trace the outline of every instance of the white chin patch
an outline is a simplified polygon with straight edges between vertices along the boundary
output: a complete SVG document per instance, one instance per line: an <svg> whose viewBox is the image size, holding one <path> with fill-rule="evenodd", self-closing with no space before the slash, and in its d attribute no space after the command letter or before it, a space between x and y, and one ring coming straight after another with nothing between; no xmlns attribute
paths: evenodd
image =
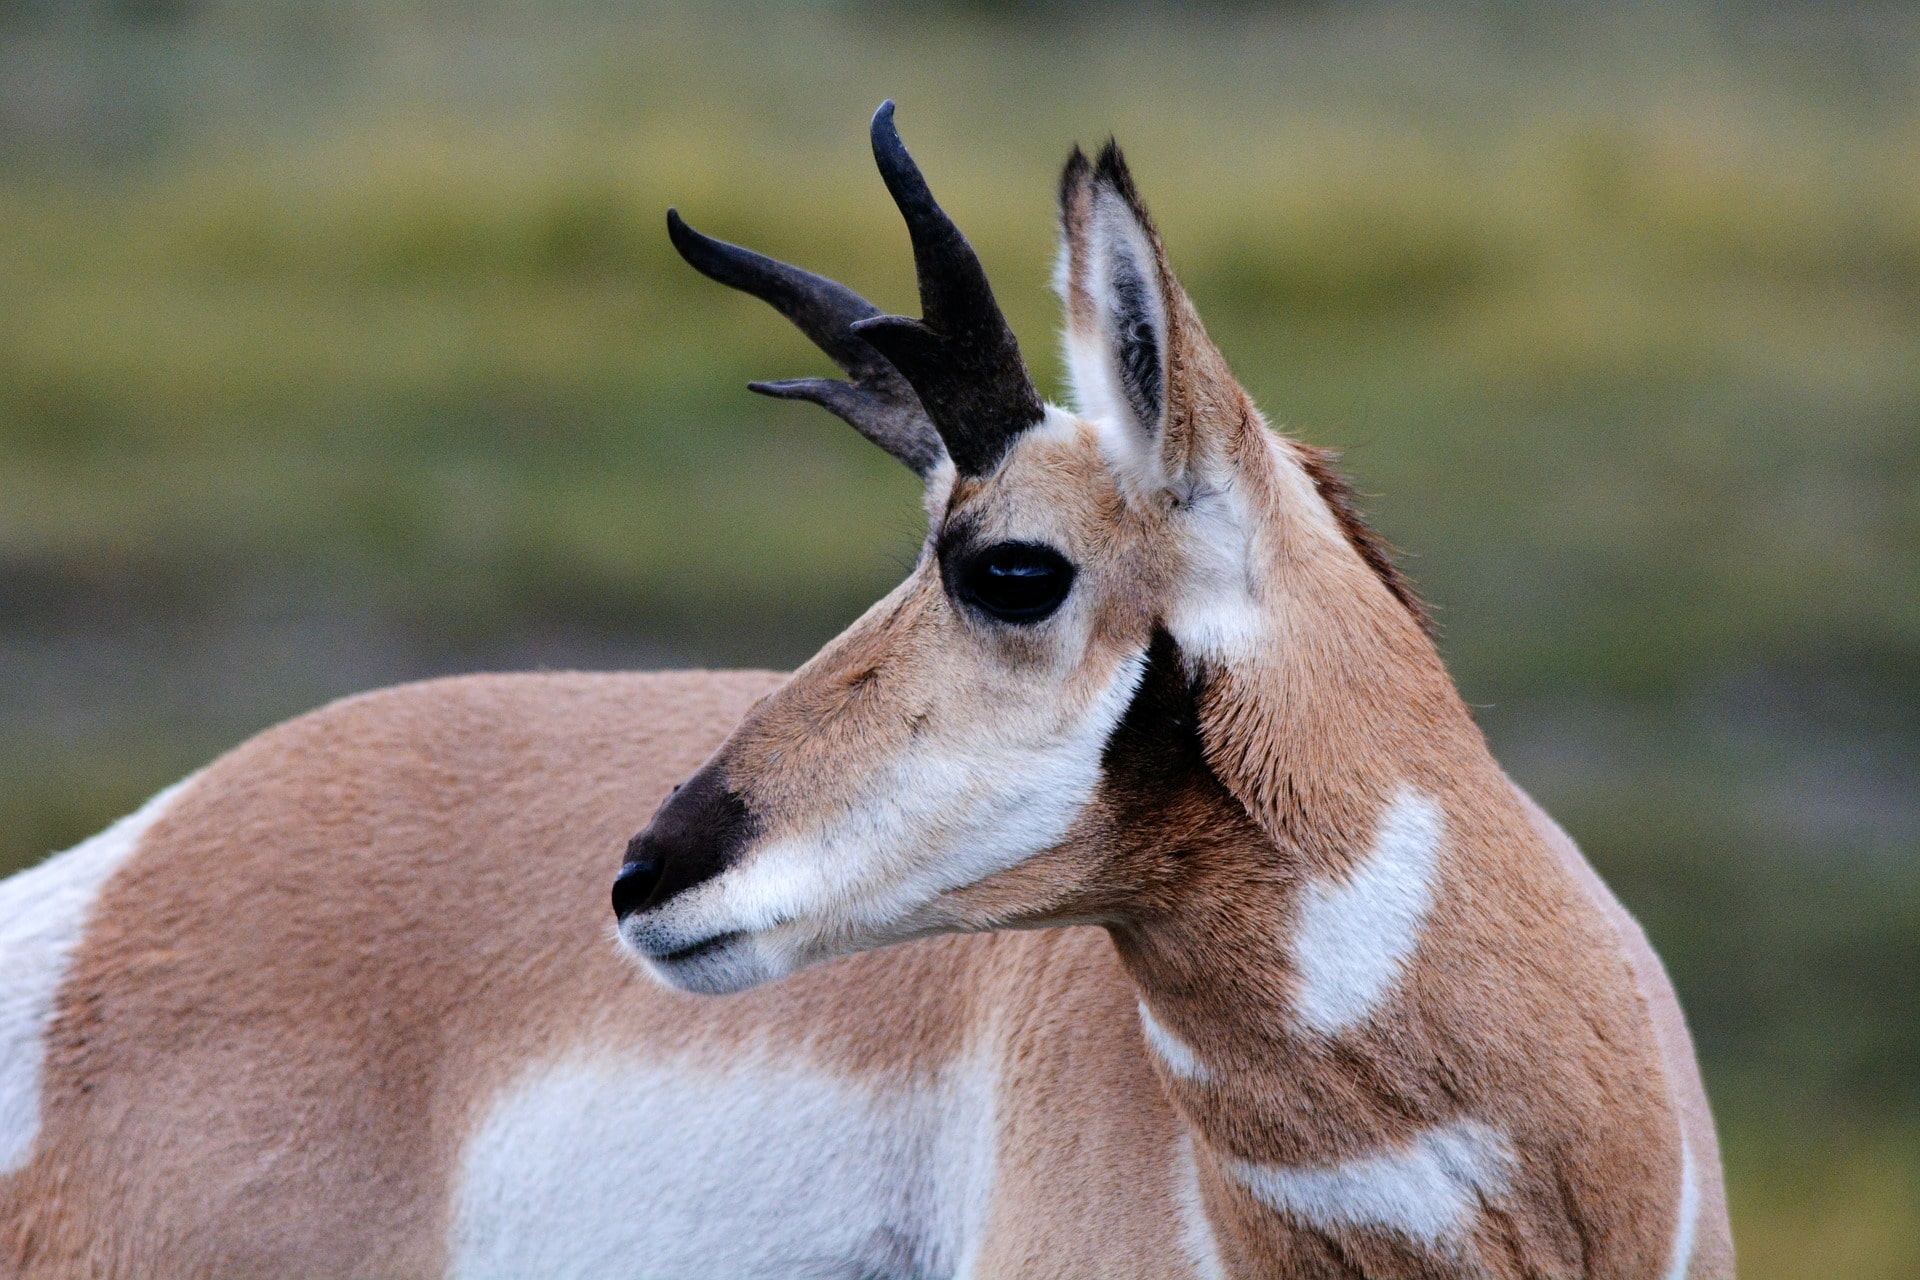
<svg viewBox="0 0 1920 1280"><path fill-rule="evenodd" d="M785 975L786 970L768 963L753 938L739 935L726 935L712 944L686 956L655 956L639 952L641 963L648 973L663 985L673 989L697 994L720 995L737 993Z"/></svg>
<svg viewBox="0 0 1920 1280"><path fill-rule="evenodd" d="M656 909L629 916L616 927L618 941L653 979L672 989L699 994L732 994L780 977L799 966L781 961L768 946L766 936L735 930L709 928L698 899L707 895L711 881Z"/></svg>
<svg viewBox="0 0 1920 1280"><path fill-rule="evenodd" d="M1109 684L1067 723L1047 725L1010 707L1007 722L985 726L979 739L962 743L916 744L876 767L856 800L812 833L773 840L749 852L740 864L651 911L628 917L621 936L665 983L680 989L733 992L827 958L939 931L943 922L931 905L942 895L1002 872L1061 842L1098 788L1105 745L1130 704L1146 666L1143 653L1120 664Z"/></svg>

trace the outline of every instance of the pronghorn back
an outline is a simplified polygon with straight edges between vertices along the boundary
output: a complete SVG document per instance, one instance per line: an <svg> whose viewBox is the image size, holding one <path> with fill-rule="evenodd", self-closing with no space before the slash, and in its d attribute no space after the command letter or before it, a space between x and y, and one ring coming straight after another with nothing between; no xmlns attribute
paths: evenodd
<svg viewBox="0 0 1920 1280"><path fill-rule="evenodd" d="M930 534L909 577L797 672L463 677L352 698L264 733L88 844L0 887L0 963L19 976L0 999L0 1276L1114 1276L1729 1277L1733 1264L1713 1126L1679 1006L1646 940L1562 833L1499 769L1439 658L1420 607L1321 453L1273 432L1232 376L1179 283L1117 147L1070 158L1061 183L1061 275L1075 411L1041 402L979 262L904 149L886 103L872 122L873 155L911 233L924 315L890 317L838 284L699 234L670 212L672 241L702 273L768 300L848 375L755 385L830 408L921 476Z"/></svg>

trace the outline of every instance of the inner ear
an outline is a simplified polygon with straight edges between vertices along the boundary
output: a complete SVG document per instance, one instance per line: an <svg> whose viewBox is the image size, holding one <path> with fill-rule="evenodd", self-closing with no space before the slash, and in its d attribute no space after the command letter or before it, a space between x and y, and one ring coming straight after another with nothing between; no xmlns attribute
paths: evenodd
<svg viewBox="0 0 1920 1280"><path fill-rule="evenodd" d="M1119 149L1110 142L1093 163L1075 149L1061 180L1061 210L1063 247L1061 281L1067 309L1067 350L1078 406L1086 416L1128 427L1133 447L1157 445L1164 425L1167 399L1168 307L1164 268L1157 235L1141 204Z"/></svg>
<svg viewBox="0 0 1920 1280"><path fill-rule="evenodd" d="M1122 392L1139 426L1151 431L1157 430L1164 412L1164 346L1161 335L1163 309L1158 304L1157 292L1131 255L1116 251L1109 262L1107 300L1110 313L1108 331Z"/></svg>

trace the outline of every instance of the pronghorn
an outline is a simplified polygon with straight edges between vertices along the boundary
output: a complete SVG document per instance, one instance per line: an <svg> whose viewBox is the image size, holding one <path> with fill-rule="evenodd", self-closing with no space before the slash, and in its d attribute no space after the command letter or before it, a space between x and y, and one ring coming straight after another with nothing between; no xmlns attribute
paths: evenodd
<svg viewBox="0 0 1920 1280"><path fill-rule="evenodd" d="M924 318L888 317L840 285L699 234L669 213L671 239L700 272L771 302L849 375L757 386L828 407L921 475L931 531L911 576L797 672L458 677L351 698L262 734L97 837L0 887L0 1274L10 1277L1730 1276L1733 1266L1714 1130L1678 1004L1645 938L1560 831L1499 769L1440 663L1416 601L1319 452L1270 431L1202 329L1115 148L1069 158L1061 184L1061 273L1075 412L1042 404L976 258L901 145L888 103L872 122L874 157L911 234Z"/></svg>

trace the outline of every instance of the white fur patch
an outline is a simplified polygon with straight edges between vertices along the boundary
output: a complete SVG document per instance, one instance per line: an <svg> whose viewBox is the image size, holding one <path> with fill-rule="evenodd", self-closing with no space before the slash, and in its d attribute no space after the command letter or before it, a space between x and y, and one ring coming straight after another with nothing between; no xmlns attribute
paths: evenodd
<svg viewBox="0 0 1920 1280"><path fill-rule="evenodd" d="M1164 412L1153 421L1140 421L1124 389L1120 363L1120 348L1135 321L1143 321L1151 329L1164 389L1167 320L1154 251L1138 221L1119 194L1103 184L1096 184L1092 196L1083 261L1087 271L1082 283L1097 319L1091 332L1070 327L1066 337L1067 370L1077 410L1097 422L1123 424L1136 439L1135 454L1144 470L1157 473L1158 434ZM1064 243L1055 268L1055 290L1066 299L1072 260ZM1115 282L1129 278L1140 292L1132 302L1144 308L1144 315L1131 314Z"/></svg>
<svg viewBox="0 0 1920 1280"><path fill-rule="evenodd" d="M945 510L957 476L957 471L950 458L943 454L923 479L922 505L930 526L937 525ZM929 541L922 544L921 555L929 554L933 546Z"/></svg>
<svg viewBox="0 0 1920 1280"><path fill-rule="evenodd" d="M1699 1206L1699 1185L1690 1146L1683 1134L1681 1140L1681 1184L1676 1216L1676 1224L1669 1264L1664 1274L1666 1280L1684 1280L1689 1270L1693 1253Z"/></svg>
<svg viewBox="0 0 1920 1280"><path fill-rule="evenodd" d="M1167 625L1183 652L1198 660L1236 667L1256 660L1271 643L1272 631L1261 601L1261 583L1266 575L1260 565L1258 523L1239 489L1230 485L1188 495L1181 537L1186 567L1167 611Z"/></svg>
<svg viewBox="0 0 1920 1280"><path fill-rule="evenodd" d="M465 1149L454 1204L450 1274L472 1280L524 1277L680 1280L694 1276L835 1276L963 1274L984 1226L992 1189L994 1075L980 1064L955 1064L931 1087L885 1091L822 1072L751 1060L723 1068L594 1056L538 1067L501 1095Z"/></svg>
<svg viewBox="0 0 1920 1280"><path fill-rule="evenodd" d="M1184 572L1167 610L1167 626L1185 652L1196 658L1230 666L1258 664L1271 652L1285 618L1267 594L1276 577L1275 559L1298 553L1265 541L1283 526L1286 538L1317 537L1339 547L1349 547L1346 536L1286 441L1262 426L1252 434L1269 459L1263 468L1279 483L1285 518L1276 524L1275 513L1254 508L1238 473L1202 463L1197 472L1177 480L1183 515L1181 539Z"/></svg>
<svg viewBox="0 0 1920 1280"><path fill-rule="evenodd" d="M1328 1231L1347 1229L1390 1231L1426 1247L1457 1247L1472 1226L1481 1205L1505 1193L1515 1160L1509 1142L1488 1127L1468 1119L1428 1130L1401 1149L1322 1168L1290 1168L1237 1160L1226 1161L1227 1172L1270 1208L1311 1227Z"/></svg>
<svg viewBox="0 0 1920 1280"><path fill-rule="evenodd" d="M1336 1035L1366 1021L1386 998L1419 944L1423 923L1433 901L1444 831L1444 817L1433 800L1404 787L1383 813L1373 847L1344 880L1315 882L1306 887L1292 944L1300 981L1295 1000L1295 1014L1303 1028L1324 1035Z"/></svg>
<svg viewBox="0 0 1920 1280"><path fill-rule="evenodd" d="M1010 706L1004 719L967 741L914 742L873 769L855 800L813 832L769 843L726 872L674 898L659 912L630 915L622 929L635 949L658 954L727 931L746 935L718 950L660 975L683 989L722 992L740 989L826 957L935 931L948 923L922 912L943 893L979 882L1059 843L1097 791L1106 742L1126 711L1145 669L1144 654L1120 663L1110 682L1064 723L1036 721L1038 714Z"/></svg>
<svg viewBox="0 0 1920 1280"><path fill-rule="evenodd" d="M57 996L103 883L136 851L142 837L192 778L161 791L135 812L75 847L0 882L0 1004L0 1174L12 1173L27 1163L40 1125L40 1094L46 1036L56 1012Z"/></svg>
<svg viewBox="0 0 1920 1280"><path fill-rule="evenodd" d="M1037 441L1071 446L1078 443L1086 431L1098 432L1098 425L1056 405L1045 404L1041 421L1020 435L1019 445L1025 447Z"/></svg>
<svg viewBox="0 0 1920 1280"><path fill-rule="evenodd" d="M1141 1000L1138 1006L1140 1023L1146 1042L1168 1071L1176 1077L1198 1083L1205 1083L1211 1080L1212 1074L1206 1065L1185 1042L1162 1026L1153 1015L1145 1001Z"/></svg>
<svg viewBox="0 0 1920 1280"><path fill-rule="evenodd" d="M1207 1215L1199 1183L1191 1133L1184 1133L1180 1144L1175 1186L1181 1226L1181 1245L1194 1267L1197 1280L1227 1280L1227 1271L1218 1251L1217 1239Z"/></svg>

